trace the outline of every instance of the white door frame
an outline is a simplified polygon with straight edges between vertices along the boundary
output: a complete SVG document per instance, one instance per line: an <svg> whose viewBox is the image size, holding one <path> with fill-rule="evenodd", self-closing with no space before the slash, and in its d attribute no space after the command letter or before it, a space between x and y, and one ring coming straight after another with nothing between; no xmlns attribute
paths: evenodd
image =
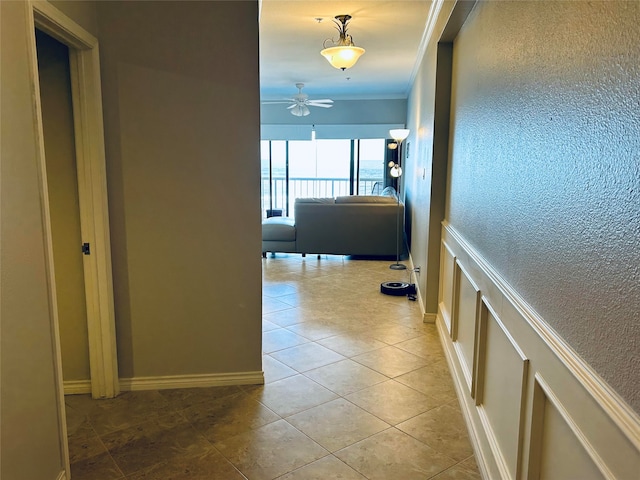
<svg viewBox="0 0 640 480"><path fill-rule="evenodd" d="M35 38L35 27L69 47L71 82L82 243L90 243L91 254L83 256L92 398L114 398L120 391L117 364L112 270L109 227L99 54L98 40L68 17L46 1L29 1L25 3L29 9L27 22L35 111L42 195L45 214L46 248L49 259L49 277L51 301L55 307L55 281L52 261L53 257L45 158L40 95ZM53 328L58 350L56 362L61 365L57 308L53 308ZM59 389L63 389L61 372Z"/></svg>

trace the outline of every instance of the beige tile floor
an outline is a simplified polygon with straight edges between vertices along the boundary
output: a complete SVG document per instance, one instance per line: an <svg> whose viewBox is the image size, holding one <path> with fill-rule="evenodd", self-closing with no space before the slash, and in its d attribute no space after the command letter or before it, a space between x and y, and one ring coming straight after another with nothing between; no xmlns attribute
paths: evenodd
<svg viewBox="0 0 640 480"><path fill-rule="evenodd" d="M72 480L162 479L209 480L257 479L303 480L324 479L393 479L476 480L480 477L435 326L423 323L417 302L381 294L378 288L383 281L408 281L408 273L389 270L389 261L353 260L339 256L305 257L281 254L263 259L263 354L265 386L240 386L124 393L113 400L92 401L88 396L74 395L66 398Z"/></svg>

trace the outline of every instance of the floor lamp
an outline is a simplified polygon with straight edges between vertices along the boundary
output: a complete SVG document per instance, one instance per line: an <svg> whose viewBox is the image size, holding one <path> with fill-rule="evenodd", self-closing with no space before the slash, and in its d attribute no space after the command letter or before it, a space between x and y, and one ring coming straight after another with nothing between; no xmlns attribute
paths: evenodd
<svg viewBox="0 0 640 480"><path fill-rule="evenodd" d="M402 153L402 141L406 139L410 132L408 129L392 129L389 133L394 140L397 150L397 162L389 162L390 174L396 180L397 190L396 188L397 204L396 240L396 262L390 265L390 269L397 270L405 270L407 267L399 262L400 254L400 238L404 239L404 235L399 235L400 227L400 203L399 180L402 173L401 163ZM390 146L395 144L391 143Z"/></svg>

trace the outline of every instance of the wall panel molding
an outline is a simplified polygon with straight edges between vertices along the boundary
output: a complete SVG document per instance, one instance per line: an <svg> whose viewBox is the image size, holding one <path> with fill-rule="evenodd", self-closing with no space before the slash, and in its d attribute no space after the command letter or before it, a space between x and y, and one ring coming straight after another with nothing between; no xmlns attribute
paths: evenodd
<svg viewBox="0 0 640 480"><path fill-rule="evenodd" d="M513 480L514 477L511 475L507 458L503 453L501 449L500 443L491 425L491 423L485 410L480 406L477 410L477 414L480 420L483 432L492 454L492 459L495 463L500 474L500 479L506 479Z"/></svg>
<svg viewBox="0 0 640 480"><path fill-rule="evenodd" d="M540 374L535 374L535 385L533 403L538 407L534 409L532 417L532 425L535 425L534 431L540 432L536 435L535 442L531 441L531 451L533 454L529 460L536 460L533 464L538 465L545 463L542 457L543 438L545 417L544 419L545 403L549 403L557 411L573 434L573 438L577 441L584 450L600 473L605 479L614 479L616 478L602 460L600 456L567 411L558 397ZM540 471L537 466L531 469L536 472L536 476L540 476ZM568 449L562 448L564 454ZM581 462L583 465L588 462ZM589 472L594 474L597 472Z"/></svg>
<svg viewBox="0 0 640 480"><path fill-rule="evenodd" d="M451 338L463 367L463 371L471 396L475 398L477 361L478 325L481 290L457 259L454 266L453 283L453 313L451 323Z"/></svg>
<svg viewBox="0 0 640 480"><path fill-rule="evenodd" d="M462 373L453 344L448 338L448 332L443 317L439 311L437 319L436 325L443 347L446 359L453 377L454 388L460 401L461 408L467 427L471 444L475 453L477 464L483 479L491 479L490 470L488 461L491 457L490 445L484 441L485 437L481 422L476 421L478 416L474 410L475 405L471 402L467 402L463 400L468 394L466 382Z"/></svg>
<svg viewBox="0 0 640 480"><path fill-rule="evenodd" d="M521 456L523 435L526 417L525 409L529 360L484 296L481 301L481 309L478 330L475 402L481 420L489 436L491 446L503 478L515 479L521 477L522 460Z"/></svg>
<svg viewBox="0 0 640 480"><path fill-rule="evenodd" d="M455 267L456 263L456 259L454 253L444 240L441 245L441 256L440 273L439 296L438 300L439 306L439 311L442 311L442 315L449 334L452 335L452 325L451 325L453 314L453 289L456 282L454 275L456 271Z"/></svg>
<svg viewBox="0 0 640 480"><path fill-rule="evenodd" d="M566 478L568 473L582 475L575 478L607 478L625 480L635 477L640 468L640 417L575 352L462 236L455 228L443 221L442 240L441 273L452 267L457 274L441 275L439 310L436 323L454 379L458 395L483 477L493 479L515 479ZM456 323L463 315L468 323L475 311L476 327L473 348L474 367L469 372L470 324L460 340ZM556 452L567 449L576 461L574 465ZM454 295L450 307L442 293L449 291ZM466 341L466 348L460 348L459 340ZM469 390L469 375L473 385Z"/></svg>

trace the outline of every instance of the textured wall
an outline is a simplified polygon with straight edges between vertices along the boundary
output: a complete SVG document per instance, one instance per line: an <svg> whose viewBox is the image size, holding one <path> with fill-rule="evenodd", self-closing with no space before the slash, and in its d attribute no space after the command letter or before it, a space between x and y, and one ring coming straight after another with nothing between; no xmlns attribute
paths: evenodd
<svg viewBox="0 0 640 480"><path fill-rule="evenodd" d="M635 1L575 2L500 2L481 2L472 13L455 42L452 105L452 156L448 220L577 352L636 410L640 411L640 208L640 3Z"/></svg>

